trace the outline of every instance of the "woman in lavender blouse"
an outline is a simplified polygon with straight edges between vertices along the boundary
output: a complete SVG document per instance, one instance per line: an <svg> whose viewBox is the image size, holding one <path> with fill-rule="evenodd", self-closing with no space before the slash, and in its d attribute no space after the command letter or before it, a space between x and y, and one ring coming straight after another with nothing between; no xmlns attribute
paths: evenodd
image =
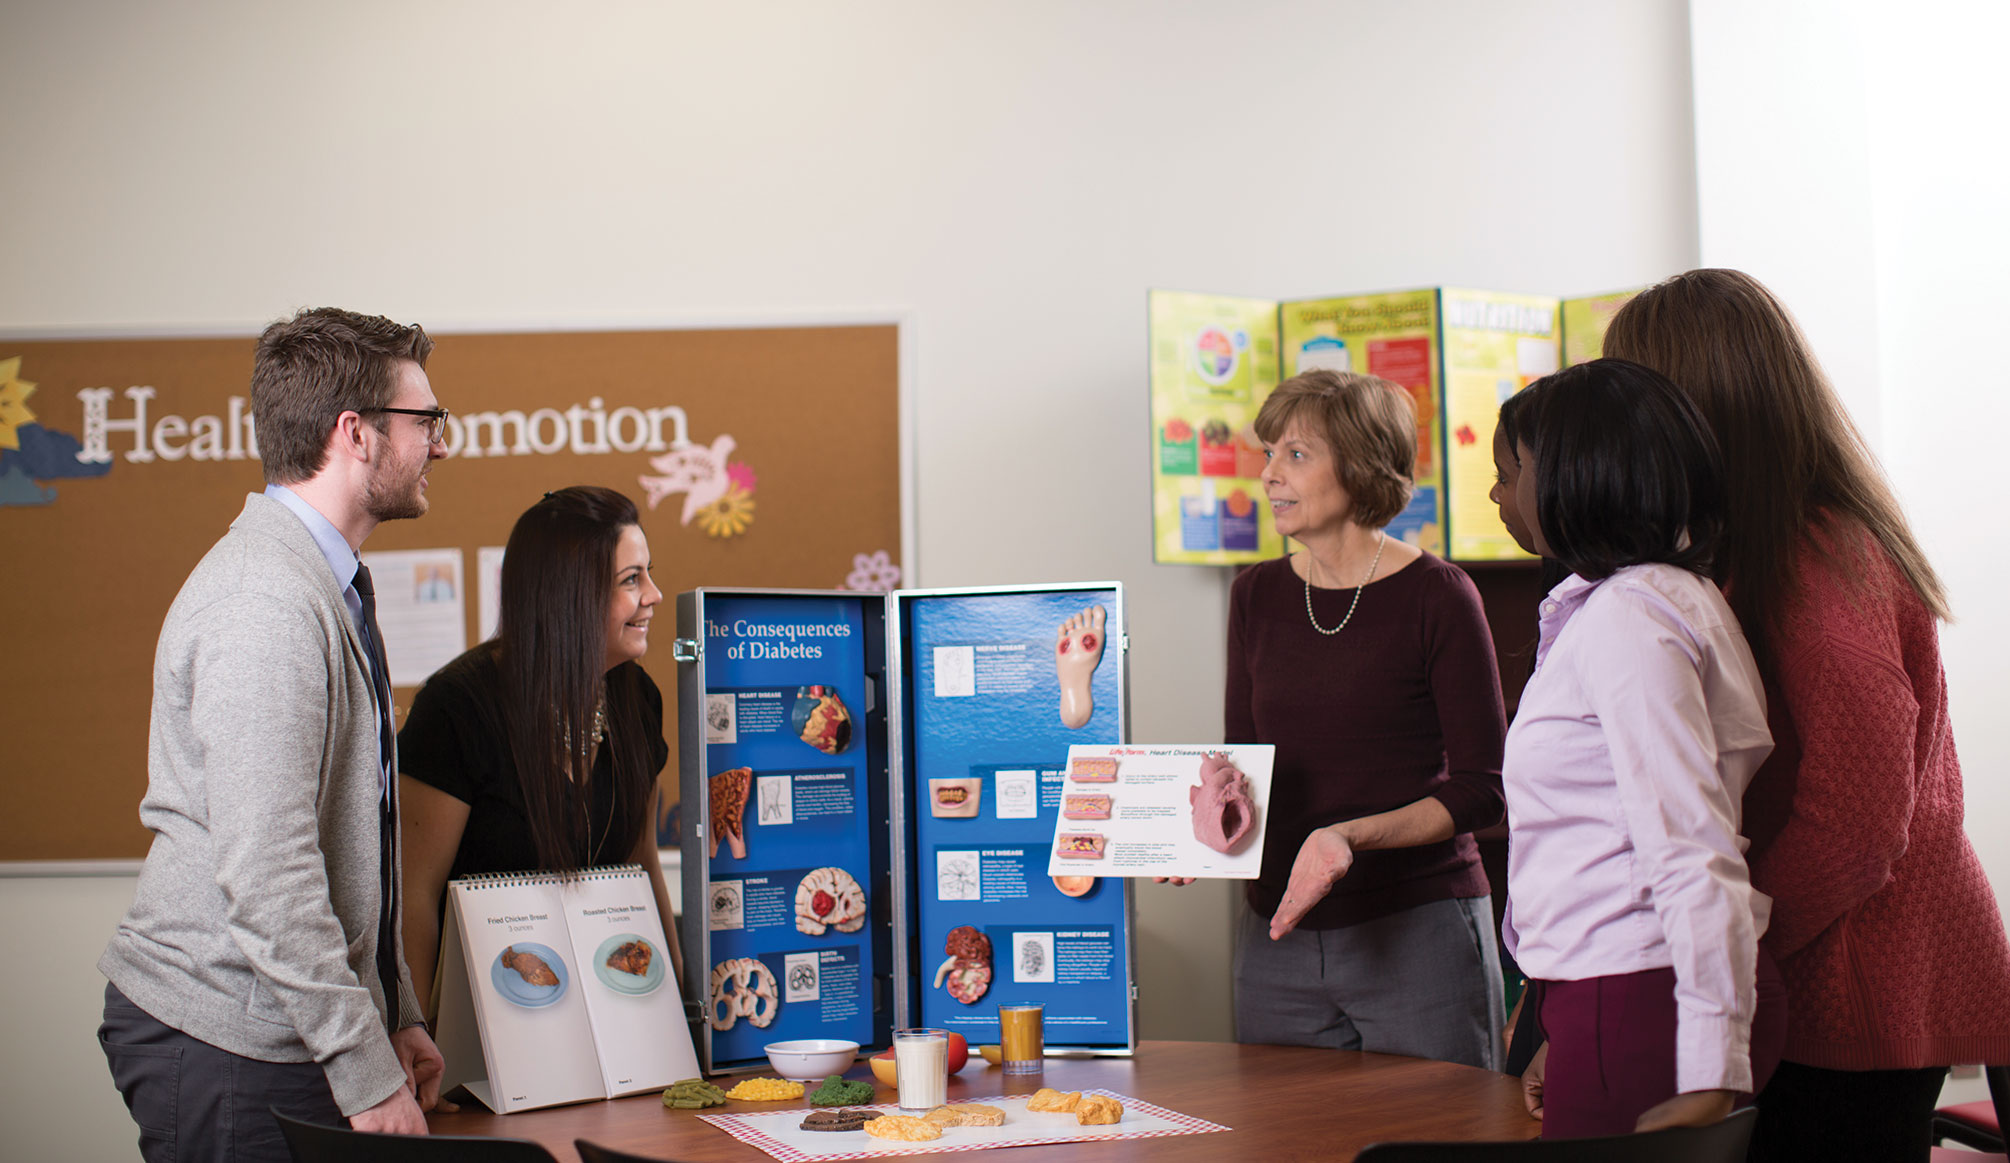
<svg viewBox="0 0 2010 1163"><path fill-rule="evenodd" d="M1692 404L1664 376L1623 360L1598 360L1547 376L1504 407L1494 446L1499 478L1492 495L1521 546L1573 570L1541 603L1537 665L1509 732L1504 763L1511 846L1505 943L1529 977L1547 1043L1525 1076L1530 1112L1544 1121L1544 1138L1594 1136L1716 1121L1764 1084L1778 1058L1785 1029L1777 973L1758 951L1771 903L1751 888L1739 829L1742 792L1772 747L1759 672L1735 617L1705 572L1721 526L1725 502L1716 443Z"/></svg>

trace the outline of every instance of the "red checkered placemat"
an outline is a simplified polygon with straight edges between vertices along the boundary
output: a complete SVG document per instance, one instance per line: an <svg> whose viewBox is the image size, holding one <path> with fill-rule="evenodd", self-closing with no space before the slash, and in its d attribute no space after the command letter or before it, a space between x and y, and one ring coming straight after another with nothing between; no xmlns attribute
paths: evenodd
<svg viewBox="0 0 2010 1163"><path fill-rule="evenodd" d="M1082 1093L1105 1094L1123 1104L1124 1114L1119 1124L1081 1127L1070 1113L1026 1112L1027 1094L957 1100L998 1107L1007 1113L1002 1127L947 1127L940 1139L915 1143L876 1139L861 1131L841 1132L802 1131L799 1126L811 1108L799 1107L756 1114L702 1114L697 1117L784 1163L807 1163L1038 1144L1149 1138L1224 1131L1233 1129L1107 1090L1090 1090ZM900 1112L893 1103L857 1108L891 1114Z"/></svg>

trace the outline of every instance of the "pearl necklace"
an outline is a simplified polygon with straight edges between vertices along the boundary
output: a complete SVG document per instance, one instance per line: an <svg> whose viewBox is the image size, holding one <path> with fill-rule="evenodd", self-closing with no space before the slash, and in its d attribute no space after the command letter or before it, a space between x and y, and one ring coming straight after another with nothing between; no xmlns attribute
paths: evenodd
<svg viewBox="0 0 2010 1163"><path fill-rule="evenodd" d="M1310 569L1313 560L1308 549L1308 565L1305 583L1305 602L1308 618L1316 632L1329 637L1338 633L1347 625L1356 610L1365 586L1373 579L1387 541L1386 535L1378 533L1377 548L1368 571L1357 587L1348 611L1340 623L1331 629L1320 626L1313 611L1312 596L1313 587L1309 577Z"/></svg>

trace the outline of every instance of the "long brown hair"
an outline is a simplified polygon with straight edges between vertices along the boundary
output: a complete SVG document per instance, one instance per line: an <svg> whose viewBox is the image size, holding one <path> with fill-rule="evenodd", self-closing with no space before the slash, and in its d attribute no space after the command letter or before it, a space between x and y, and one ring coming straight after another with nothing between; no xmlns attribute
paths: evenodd
<svg viewBox="0 0 2010 1163"><path fill-rule="evenodd" d="M541 871L567 871L579 868L598 846L589 824L593 721L604 690L606 734L600 745L611 750L614 779L613 814L606 833L621 838L620 852L627 853L652 815L655 774L650 768L651 751L642 729L644 699L638 667L606 668L606 628L615 586L615 553L624 529L639 524L635 504L616 490L577 485L549 493L518 519L508 540L502 570L496 647L499 659L506 730Z"/></svg>
<svg viewBox="0 0 2010 1163"><path fill-rule="evenodd" d="M1868 546L1853 531L1860 528L1882 548L1923 603L1942 621L1950 618L1944 588L1909 529L1879 465L1834 391L1790 314L1764 286L1743 271L1701 268L1673 277L1633 298L1616 314L1604 339L1603 354L1644 364L1667 375L1693 399L1715 432L1723 457L1728 504L1726 525L1714 568L1760 662L1770 670L1772 636L1799 594L1798 562L1804 544L1810 544L1846 583L1861 590L1876 574L1863 558Z"/></svg>

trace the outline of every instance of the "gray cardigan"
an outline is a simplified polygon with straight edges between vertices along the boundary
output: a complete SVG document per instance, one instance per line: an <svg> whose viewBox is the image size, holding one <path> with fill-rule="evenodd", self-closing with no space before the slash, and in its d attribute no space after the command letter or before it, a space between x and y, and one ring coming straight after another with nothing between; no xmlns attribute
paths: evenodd
<svg viewBox="0 0 2010 1163"><path fill-rule="evenodd" d="M343 1114L358 1114L393 1094L406 1078L387 1034L386 1008L375 963L381 911L380 755L371 679L364 648L328 563L300 519L275 500L253 494L227 534L200 561L168 611L156 652L147 787L140 819L155 835L131 906L98 966L134 1003L170 1027L244 1057L268 1061L321 1063ZM422 1021L400 947L397 1027Z"/></svg>

